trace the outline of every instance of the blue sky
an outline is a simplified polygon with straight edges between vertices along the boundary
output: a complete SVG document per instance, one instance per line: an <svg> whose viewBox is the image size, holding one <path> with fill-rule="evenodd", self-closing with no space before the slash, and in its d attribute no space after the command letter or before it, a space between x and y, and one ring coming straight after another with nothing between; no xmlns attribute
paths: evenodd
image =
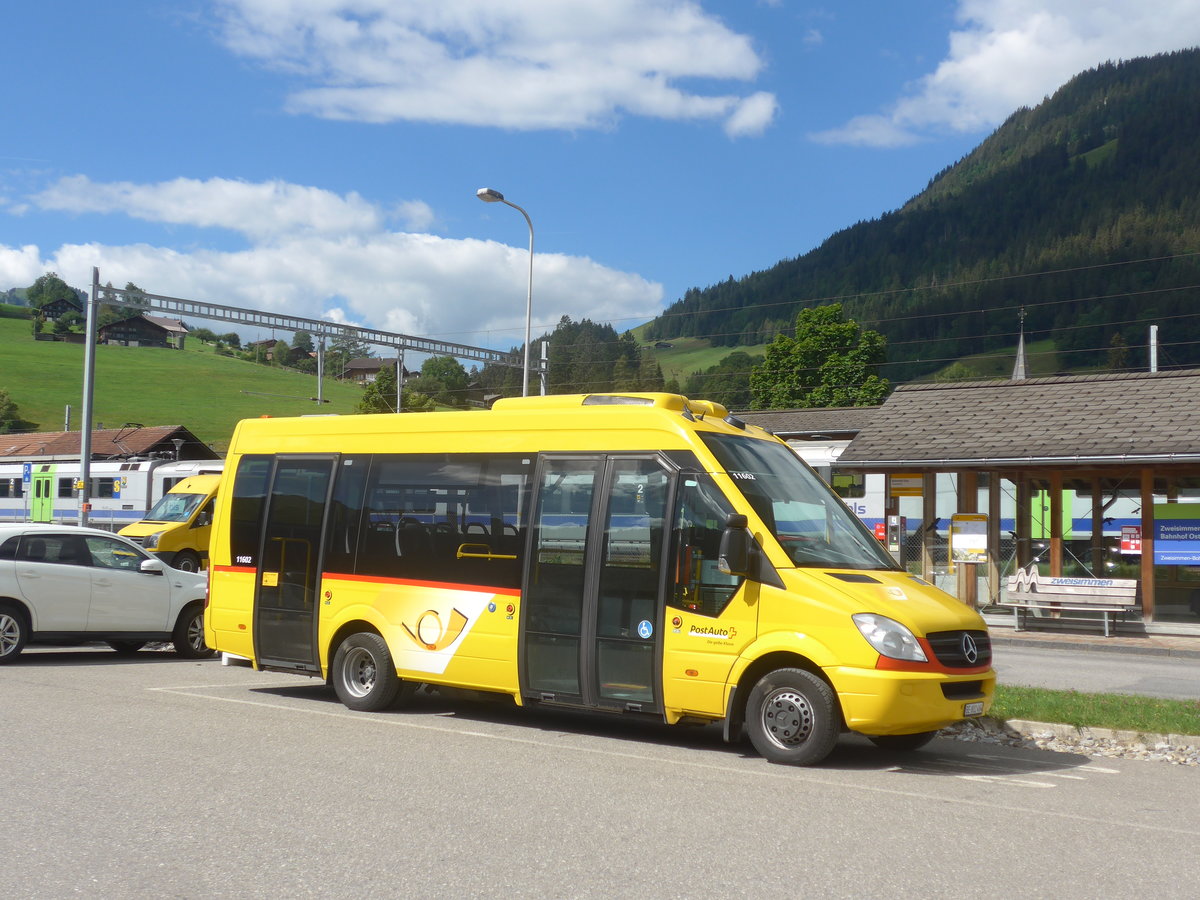
<svg viewBox="0 0 1200 900"><path fill-rule="evenodd" d="M1074 74L1098 63L1200 45L1200 0L852 0L824 5L796 0L260 0L58 0L6 9L0 109L6 138L0 151L0 289L25 286L50 269L84 289L99 266L102 281L171 296L315 317L482 346L506 348L521 343L524 326L528 231L518 211L476 199L476 189L491 186L528 211L535 229L534 334L551 328L564 315L612 323L619 332L647 320L686 291L759 270L808 251L839 229L898 207L975 146L1019 106L1036 104Z"/></svg>

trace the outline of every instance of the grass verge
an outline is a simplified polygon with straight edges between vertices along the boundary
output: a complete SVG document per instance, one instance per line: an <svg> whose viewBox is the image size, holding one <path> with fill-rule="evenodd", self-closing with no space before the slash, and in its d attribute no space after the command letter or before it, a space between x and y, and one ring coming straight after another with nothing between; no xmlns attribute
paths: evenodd
<svg viewBox="0 0 1200 900"><path fill-rule="evenodd" d="M998 685L991 715L1000 720L1015 719L1132 731L1143 733L1200 735L1200 700L1182 701L1114 694L1088 693L1004 685Z"/></svg>

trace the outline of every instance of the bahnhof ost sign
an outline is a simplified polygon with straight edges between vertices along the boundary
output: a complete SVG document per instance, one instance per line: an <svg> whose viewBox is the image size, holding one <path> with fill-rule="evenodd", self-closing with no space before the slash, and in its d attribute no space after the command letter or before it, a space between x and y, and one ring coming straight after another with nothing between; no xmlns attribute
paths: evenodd
<svg viewBox="0 0 1200 900"><path fill-rule="evenodd" d="M1154 565L1200 565L1200 503L1168 503L1154 505Z"/></svg>

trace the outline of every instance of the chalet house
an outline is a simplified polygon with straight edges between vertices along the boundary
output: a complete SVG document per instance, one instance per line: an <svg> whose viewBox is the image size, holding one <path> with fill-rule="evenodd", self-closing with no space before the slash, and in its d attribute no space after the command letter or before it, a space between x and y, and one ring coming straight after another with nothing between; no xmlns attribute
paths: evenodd
<svg viewBox="0 0 1200 900"><path fill-rule="evenodd" d="M73 301L64 298L60 298L43 305L39 311L46 321L56 321L62 316L68 313L73 312L82 315L83 311L81 305Z"/></svg>
<svg viewBox="0 0 1200 900"><path fill-rule="evenodd" d="M98 328L98 343L137 347L153 347L183 349L185 336L188 332L187 327L179 320L140 314Z"/></svg>
<svg viewBox="0 0 1200 900"><path fill-rule="evenodd" d="M387 359L363 357L349 359L338 379L351 381L363 385L373 383L383 369L395 369L397 362L395 358ZM414 373L405 369L403 373L403 380L407 381Z"/></svg>
<svg viewBox="0 0 1200 900"><path fill-rule="evenodd" d="M279 341L273 337L256 341L248 342L242 345L242 350L254 354L257 362L273 362L275 358L275 349ZM291 366L302 360L316 357L316 353L297 347L289 347L281 365Z"/></svg>
<svg viewBox="0 0 1200 900"><path fill-rule="evenodd" d="M267 361L272 361L274 353L274 348L277 342L276 338L270 338L243 343L242 348L243 352L255 353L257 358L257 353L261 350L263 354L261 358Z"/></svg>

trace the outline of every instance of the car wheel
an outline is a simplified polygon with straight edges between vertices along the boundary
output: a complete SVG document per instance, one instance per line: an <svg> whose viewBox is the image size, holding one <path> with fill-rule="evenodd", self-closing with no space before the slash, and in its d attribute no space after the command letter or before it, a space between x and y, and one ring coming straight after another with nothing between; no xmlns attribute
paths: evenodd
<svg viewBox="0 0 1200 900"><path fill-rule="evenodd" d="M914 751L926 745L937 735L938 731L930 731L903 735L890 735L868 736L872 743L882 750L893 753L905 753Z"/></svg>
<svg viewBox="0 0 1200 900"><path fill-rule="evenodd" d="M378 711L389 707L409 692L401 693L405 686L397 675L391 653L382 637L373 633L365 632L351 635L342 642L334 656L332 680L335 693L347 708L360 711Z"/></svg>
<svg viewBox="0 0 1200 900"><path fill-rule="evenodd" d="M131 655L136 653L144 647L146 642L133 640L112 640L107 642L110 647L119 654L126 655Z"/></svg>
<svg viewBox="0 0 1200 900"><path fill-rule="evenodd" d="M206 644L204 634L203 606L196 603L185 608L180 615L172 635L175 651L178 656L188 659L199 659L211 657L215 653Z"/></svg>
<svg viewBox="0 0 1200 900"><path fill-rule="evenodd" d="M10 604L0 604L0 664L11 662L20 654L28 638L29 628L22 612Z"/></svg>
<svg viewBox="0 0 1200 900"><path fill-rule="evenodd" d="M763 757L773 762L795 765L813 765L825 759L835 746L840 728L836 699L832 688L818 676L800 669L779 669L764 675L749 694L746 711L747 728L752 744Z"/></svg>
<svg viewBox="0 0 1200 900"><path fill-rule="evenodd" d="M172 563L172 567L183 571L192 572L198 572L200 569L200 560L195 552L188 550L177 552Z"/></svg>

